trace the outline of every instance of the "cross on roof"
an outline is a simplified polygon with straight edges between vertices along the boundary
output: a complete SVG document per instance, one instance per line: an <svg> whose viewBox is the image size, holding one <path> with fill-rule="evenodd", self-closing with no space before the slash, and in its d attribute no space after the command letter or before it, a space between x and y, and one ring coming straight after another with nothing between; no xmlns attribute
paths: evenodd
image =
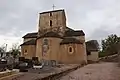
<svg viewBox="0 0 120 80"><path fill-rule="evenodd" d="M53 4L52 8L53 6L53 11L55 7L57 7Z"/></svg>

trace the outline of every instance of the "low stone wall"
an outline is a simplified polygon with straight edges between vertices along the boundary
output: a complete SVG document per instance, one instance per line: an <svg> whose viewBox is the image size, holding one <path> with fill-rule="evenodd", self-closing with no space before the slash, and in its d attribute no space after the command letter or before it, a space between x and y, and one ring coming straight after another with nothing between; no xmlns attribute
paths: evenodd
<svg viewBox="0 0 120 80"><path fill-rule="evenodd" d="M84 65L76 65L78 66L74 66L74 67L62 70L60 72L54 73L46 77L39 79L34 79L37 80L55 80L62 76L66 75L66 74L75 70L83 66Z"/></svg>
<svg viewBox="0 0 120 80"><path fill-rule="evenodd" d="M113 54L115 55L112 55L104 57L99 58L99 61L103 61L110 62L118 62L118 58L119 60L118 56L120 55L116 54Z"/></svg>

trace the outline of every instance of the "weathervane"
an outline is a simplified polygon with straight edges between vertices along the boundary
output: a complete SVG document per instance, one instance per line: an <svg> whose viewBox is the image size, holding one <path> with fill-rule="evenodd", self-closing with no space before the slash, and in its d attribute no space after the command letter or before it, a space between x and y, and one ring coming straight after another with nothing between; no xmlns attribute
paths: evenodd
<svg viewBox="0 0 120 80"><path fill-rule="evenodd" d="M57 7L53 4L52 8L53 6L53 11L55 7Z"/></svg>

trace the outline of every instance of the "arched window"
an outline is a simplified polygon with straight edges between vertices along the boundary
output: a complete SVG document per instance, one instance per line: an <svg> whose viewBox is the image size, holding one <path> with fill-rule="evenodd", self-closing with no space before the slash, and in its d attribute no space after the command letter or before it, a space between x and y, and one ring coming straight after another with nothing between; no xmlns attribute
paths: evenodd
<svg viewBox="0 0 120 80"><path fill-rule="evenodd" d="M52 16L52 12L50 12L50 16Z"/></svg>
<svg viewBox="0 0 120 80"><path fill-rule="evenodd" d="M72 52L72 48L70 46L69 51L70 52Z"/></svg>
<svg viewBox="0 0 120 80"><path fill-rule="evenodd" d="M27 53L27 49L25 49L24 52L25 55L29 54Z"/></svg>
<svg viewBox="0 0 120 80"><path fill-rule="evenodd" d="M27 52L26 48L25 50L25 54Z"/></svg>
<svg viewBox="0 0 120 80"><path fill-rule="evenodd" d="M74 48L71 46L69 46L68 49L69 54L73 54L74 52Z"/></svg>
<svg viewBox="0 0 120 80"><path fill-rule="evenodd" d="M52 26L52 20L50 20L50 26Z"/></svg>

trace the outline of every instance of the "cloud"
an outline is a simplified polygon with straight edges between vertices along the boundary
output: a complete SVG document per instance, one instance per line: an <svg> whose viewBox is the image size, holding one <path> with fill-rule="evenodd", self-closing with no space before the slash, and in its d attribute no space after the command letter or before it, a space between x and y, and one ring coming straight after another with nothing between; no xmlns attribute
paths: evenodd
<svg viewBox="0 0 120 80"><path fill-rule="evenodd" d="M86 39L96 39L98 40L103 38L107 36L108 34L115 33L119 35L120 35L120 31L119 33L120 27L120 1L118 0L0 0L0 39L4 40L6 38L8 39L9 43L10 44L14 43L14 40L16 43L19 38L20 40L22 36L28 32L33 32L37 31L38 19L38 13L42 12L43 11L52 10L52 6L54 3L56 7L54 8L59 9L63 9L63 7L66 11L67 21L67 25L72 28L75 29L81 29L85 31L86 35ZM1 44L3 43L2 41Z"/></svg>

